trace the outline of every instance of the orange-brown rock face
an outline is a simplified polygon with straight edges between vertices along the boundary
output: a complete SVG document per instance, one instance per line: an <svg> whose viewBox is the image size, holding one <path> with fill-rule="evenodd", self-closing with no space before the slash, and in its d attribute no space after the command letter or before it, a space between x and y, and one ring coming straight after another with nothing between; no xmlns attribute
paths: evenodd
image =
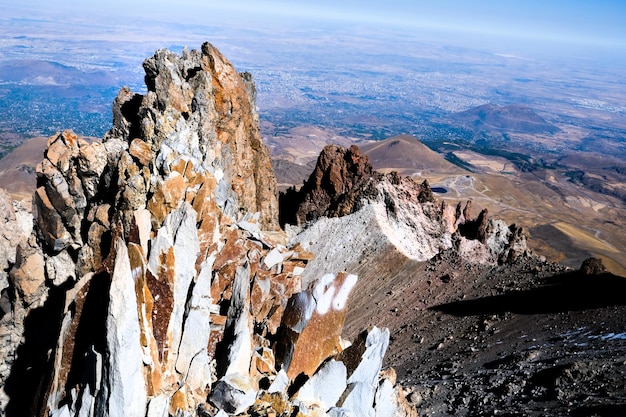
<svg viewBox="0 0 626 417"><path fill-rule="evenodd" d="M328 274L313 282L306 291L294 295L289 301L281 325L276 346L278 362L290 378L294 378L302 373L308 376L312 376L324 359L329 357L341 351L341 335L345 318L349 296L357 281L357 276L341 273L337 275Z"/></svg>
<svg viewBox="0 0 626 417"><path fill-rule="evenodd" d="M372 175L374 170L367 156L362 154L357 146L353 146L348 149L335 145L328 145L323 150L318 159L315 169L300 191L296 192L294 188L289 190L281 198L281 223L302 224L326 214L328 210L334 210L348 191L360 188Z"/></svg>

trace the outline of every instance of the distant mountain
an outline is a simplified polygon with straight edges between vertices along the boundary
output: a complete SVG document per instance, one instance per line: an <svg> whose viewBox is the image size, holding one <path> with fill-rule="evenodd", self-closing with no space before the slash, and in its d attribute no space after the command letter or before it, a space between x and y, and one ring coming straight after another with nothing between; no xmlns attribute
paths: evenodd
<svg viewBox="0 0 626 417"><path fill-rule="evenodd" d="M312 163L304 165L300 165L285 159L274 159L272 161L272 167L277 179L279 190L283 191L290 186L294 185L298 186L302 185L303 181L307 179L314 167Z"/></svg>
<svg viewBox="0 0 626 417"><path fill-rule="evenodd" d="M35 189L36 179L36 175L35 171L37 164L41 162L44 152L46 148L47 138L41 137L36 137L28 140L0 160L0 188L4 188L13 198L19 200L26 199L30 199Z"/></svg>
<svg viewBox="0 0 626 417"><path fill-rule="evenodd" d="M35 60L14 60L0 63L0 82L25 85L50 86L115 86L119 83L111 71L87 70L61 64L56 62Z"/></svg>
<svg viewBox="0 0 626 417"><path fill-rule="evenodd" d="M431 173L460 174L466 171L449 162L440 154L430 149L414 136L406 135L400 135L382 141L378 141L360 145L361 151L368 156L375 169L387 171L394 170L402 174L410 175L418 172L423 173Z"/></svg>
<svg viewBox="0 0 626 417"><path fill-rule="evenodd" d="M374 169L384 172L395 171L403 175L412 175L416 174L423 177L442 174L449 175L464 174L468 172L449 162L440 154L430 149L417 138L409 135L399 135L380 141L358 142L359 147L362 153L368 157ZM282 142L275 142L273 160L273 166L279 186L283 190L288 186L294 185L298 187L307 179L315 164L315 159L311 159L308 164L298 164L291 162L289 154L294 148L291 142L284 141ZM314 143L301 138L304 147L320 152L326 142L320 140ZM336 143L345 146L348 142L343 143Z"/></svg>
<svg viewBox="0 0 626 417"><path fill-rule="evenodd" d="M488 130L505 131L532 134L552 134L561 130L559 128L549 123L530 108L522 105L514 105L500 106L489 103L461 112L456 113L452 116L454 121L471 128Z"/></svg>

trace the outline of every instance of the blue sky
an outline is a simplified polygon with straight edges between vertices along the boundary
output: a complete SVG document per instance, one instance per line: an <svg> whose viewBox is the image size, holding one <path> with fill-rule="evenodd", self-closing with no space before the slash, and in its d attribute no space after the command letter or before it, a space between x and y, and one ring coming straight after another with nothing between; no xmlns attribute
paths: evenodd
<svg viewBox="0 0 626 417"><path fill-rule="evenodd" d="M384 2L369 0L319 0L315 2L299 0L236 1L176 0L68 0L37 0L18 5L14 0L0 0L0 8L32 9L28 12L65 14L68 20L82 15L94 18L102 17L122 21L137 15L173 20L178 19L196 23L213 23L225 16L235 18L239 16L262 22L267 18L274 22L280 19L294 20L299 19L359 22L374 25L391 25L465 32L490 36L508 36L538 40L551 40L600 45L626 47L626 0L526 0L522 1L504 0L388 0Z"/></svg>

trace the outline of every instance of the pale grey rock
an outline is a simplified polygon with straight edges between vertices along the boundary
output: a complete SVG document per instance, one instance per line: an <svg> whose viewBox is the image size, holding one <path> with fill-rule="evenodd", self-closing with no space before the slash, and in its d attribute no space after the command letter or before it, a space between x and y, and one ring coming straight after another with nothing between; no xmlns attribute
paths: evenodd
<svg viewBox="0 0 626 417"><path fill-rule="evenodd" d="M67 310L63 317L59 336L57 342L59 346L55 353L52 383L52 387L47 404L49 409L53 410L58 408L64 392L65 387L59 386L59 375L62 371L63 347L63 342L65 339L70 326L72 322L72 313Z"/></svg>
<svg viewBox="0 0 626 417"><path fill-rule="evenodd" d="M46 267L47 278L51 281L53 286L60 286L69 280L76 281L76 264L66 249L52 256L48 256L45 263Z"/></svg>
<svg viewBox="0 0 626 417"><path fill-rule="evenodd" d="M217 407L223 410L230 415L236 415L241 413L254 404L257 392L252 381L247 374L238 374L232 373L225 376L216 382L210 396L210 401Z"/></svg>
<svg viewBox="0 0 626 417"><path fill-rule="evenodd" d="M47 180L45 183L45 189L48 197L57 211L65 221L69 220L75 213L76 208L71 194L70 193L70 187L62 172L57 169L49 160L45 159L41 162L42 170L42 174Z"/></svg>
<svg viewBox="0 0 626 417"><path fill-rule="evenodd" d="M341 407L331 407L326 414L330 417L361 417L361 415L353 411L353 410Z"/></svg>
<svg viewBox="0 0 626 417"><path fill-rule="evenodd" d="M358 366L348 378L348 384L360 382L365 383L374 389L377 385L379 373L381 369L384 356L388 347L390 334L388 328L382 329L374 326L368 333L366 338L365 345L366 349L362 356Z"/></svg>
<svg viewBox="0 0 626 417"><path fill-rule="evenodd" d="M144 254L148 254L151 226L151 213L146 209L137 209L134 213L134 221L138 231L140 243Z"/></svg>
<svg viewBox="0 0 626 417"><path fill-rule="evenodd" d="M308 417L327 417L328 415L325 410L318 406L319 405L314 405L306 404L299 402L297 405L297 411L299 416Z"/></svg>
<svg viewBox="0 0 626 417"><path fill-rule="evenodd" d="M80 147L77 162L77 166L85 196L90 199L94 197L97 193L98 184L101 176L108 163L107 150L105 145L100 142L94 142L90 144L82 143Z"/></svg>
<svg viewBox="0 0 626 417"><path fill-rule="evenodd" d="M375 401L375 417L395 417L398 411L397 394L391 382L387 379L383 379L380 383L376 392Z"/></svg>
<svg viewBox="0 0 626 417"><path fill-rule="evenodd" d="M106 150L107 164L111 166L117 166L119 160L123 152L127 151L129 147L128 142L119 138L107 138L103 143L103 145Z"/></svg>
<svg viewBox="0 0 626 417"><path fill-rule="evenodd" d="M67 406L69 405L64 405L64 406L58 409L54 410L49 413L50 417L73 417L69 407Z"/></svg>
<svg viewBox="0 0 626 417"><path fill-rule="evenodd" d="M15 215L16 223L23 236L28 237L32 232L34 223L32 213L32 202L17 201L13 201L13 207Z"/></svg>
<svg viewBox="0 0 626 417"><path fill-rule="evenodd" d="M381 228L397 248L411 258L419 261L429 259L445 248L449 248L452 244L450 235L446 233L446 228L441 220L439 206L434 203L421 203L413 199L405 199L398 191L397 186L388 181L384 181L377 184L378 198L376 202L377 212L377 218Z"/></svg>
<svg viewBox="0 0 626 417"><path fill-rule="evenodd" d="M383 358L389 344L389 330L374 327L365 335L364 350L356 368L348 370L349 374L347 381L348 385L338 404L343 408L351 410L357 415L365 417L373 417L374 411L375 394L378 387L378 377L382 366ZM346 349L345 354L349 355L352 349L357 349L357 344L355 343L352 348Z"/></svg>
<svg viewBox="0 0 626 417"><path fill-rule="evenodd" d="M317 276L321 276L330 269L341 270L357 270L361 259L370 257L372 253L383 253L389 250L396 250L417 261L426 261L441 251L452 246L451 235L447 232L444 224L429 210L436 208L427 206L428 210L424 209L421 204L404 202L395 204L397 209L393 215L389 214L384 196L394 196L393 192L387 189L386 182L378 185L380 196L377 201L366 201L358 211L342 217L332 218L323 217L311 224L294 237L291 244L300 243L306 250L316 254L303 273L303 285L307 284Z"/></svg>
<svg viewBox="0 0 626 417"><path fill-rule="evenodd" d="M8 404L10 399L6 392L4 388L4 382L8 374L5 370L2 374L2 382L3 384L1 388L0 386L0 413L4 413L4 411L6 408ZM4 363L7 363L6 359L1 357L0 356L0 360ZM7 373L6 377L5 373Z"/></svg>
<svg viewBox="0 0 626 417"><path fill-rule="evenodd" d="M336 405L347 386L347 371L346 366L342 362L331 360L323 365L300 389L296 395L296 399L304 404L317 405L325 411Z"/></svg>
<svg viewBox="0 0 626 417"><path fill-rule="evenodd" d="M178 209L170 213L166 218L163 226L158 230L157 235L153 241L148 263L148 267L152 274L158 276L160 257L173 248L174 254L174 271L175 275L173 286L174 297L172 311L168 325L169 345L178 349L182 338L185 309L190 286L195 276L195 262L200 250L196 226L196 211L187 203L183 203ZM166 367L171 370L175 369L177 357L177 350L173 350L167 358L171 361ZM187 364L191 361L189 357Z"/></svg>
<svg viewBox="0 0 626 417"><path fill-rule="evenodd" d="M260 226L259 227L260 211L255 213L246 213L243 217L237 224L239 228L246 231L252 235L255 239L260 240L262 237Z"/></svg>
<svg viewBox="0 0 626 417"><path fill-rule="evenodd" d="M161 256L167 253L174 244L173 234L168 227L162 226L164 227L159 228L151 242L151 248L148 260L148 268L154 276L158 276L158 272L160 267Z"/></svg>
<svg viewBox="0 0 626 417"><path fill-rule="evenodd" d="M95 410L95 397L91 394L89 385L86 385L83 390L81 397L80 406L75 413L76 417L93 417Z"/></svg>
<svg viewBox="0 0 626 417"><path fill-rule="evenodd" d="M348 385L348 387L337 404L342 408L351 411L354 415L362 417L374 417L374 401L376 390L376 388L367 382L356 382Z"/></svg>
<svg viewBox="0 0 626 417"><path fill-rule="evenodd" d="M488 264L492 264L496 262L497 258L493 252L491 251L489 247L477 240L471 240L461 236L458 236L458 238L455 242L455 248L458 254L463 258L469 260L473 263Z"/></svg>
<svg viewBox="0 0 626 417"><path fill-rule="evenodd" d="M277 374L274 380L268 389L268 393L287 392L287 388L288 388L291 381L290 380L285 371L282 368Z"/></svg>
<svg viewBox="0 0 626 417"><path fill-rule="evenodd" d="M252 354L252 320L249 309L250 301L250 266L247 261L245 264L237 267L233 284L231 303L229 307L225 329L225 337L232 337L232 340L228 348L227 367L225 374L236 374L247 375L249 371Z"/></svg>
<svg viewBox="0 0 626 417"><path fill-rule="evenodd" d="M206 359L206 364L197 363L201 370L208 367L208 357L206 353L207 346L209 342L210 330L210 312L213 301L211 297L211 272L213 264L215 260L215 254L204 261L201 267L201 271L194 286L189 304L189 311L185 320L183 334L178 354L176 365L177 371L183 374L187 373L194 358L199 355L204 351L205 355L198 358L196 362L201 358ZM198 380L193 384L198 386Z"/></svg>
<svg viewBox="0 0 626 417"><path fill-rule="evenodd" d="M63 219L57 211L55 207L46 194L45 187L39 187L36 191L33 197L33 215L37 222L37 232L44 242L46 249L59 252L73 243L72 236L63 223Z"/></svg>
<svg viewBox="0 0 626 417"><path fill-rule="evenodd" d="M169 396L164 395L160 395L150 399L147 409L146 417L169 417L169 410L170 400Z"/></svg>
<svg viewBox="0 0 626 417"><path fill-rule="evenodd" d="M213 368L211 365L213 358L209 356L205 346L204 350L200 351L193 357L188 370L185 381L185 385L192 391L205 391L206 389L211 387L211 383L213 376Z"/></svg>
<svg viewBox="0 0 626 417"><path fill-rule="evenodd" d="M14 202L4 189L0 189L0 288L0 292L9 286L9 269L16 261L16 252L18 245L22 244L26 241L32 230L33 226L33 221L32 216L20 202Z"/></svg>
<svg viewBox="0 0 626 417"><path fill-rule="evenodd" d="M283 262L283 256L279 250L278 248L274 248L269 252L268 252L263 261L265 265L268 269L270 269L275 265L280 263Z"/></svg>
<svg viewBox="0 0 626 417"><path fill-rule="evenodd" d="M494 254L498 256L504 252L509 243L511 233L507 224L502 220L488 219L485 234L485 243Z"/></svg>
<svg viewBox="0 0 626 417"><path fill-rule="evenodd" d="M126 246L122 240L118 240L115 245L116 254L115 267L113 272L109 294L110 298L108 313L106 321L107 335L107 377L106 382L108 391L107 406L107 413L109 417L144 417L146 412L147 397L143 371L142 349L140 342L140 332L136 293Z"/></svg>

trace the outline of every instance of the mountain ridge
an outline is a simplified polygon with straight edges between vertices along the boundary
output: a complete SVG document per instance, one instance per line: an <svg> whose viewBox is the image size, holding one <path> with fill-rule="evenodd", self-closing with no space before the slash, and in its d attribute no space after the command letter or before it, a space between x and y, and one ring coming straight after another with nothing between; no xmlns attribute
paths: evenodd
<svg viewBox="0 0 626 417"><path fill-rule="evenodd" d="M0 352L2 385L0 407L4 415L105 415L146 416L179 415L220 416L247 413L258 415L353 412L380 415L416 416L393 377L380 374L390 332L374 327L367 330L350 346L341 337L348 299L358 279L354 274L329 270L304 286L300 275L314 255L297 245L284 246L285 235L278 228L276 184L267 149L260 139L254 103L254 85L250 74L239 74L212 44L205 43L200 50L185 51L180 55L161 49L145 62L147 93L140 95L122 87L113 105L114 125L101 141L89 143L67 130L48 139L43 161L37 165L37 187L33 199L33 233L23 235L13 259L7 259L8 280L2 281L2 334L9 336ZM3 200L11 215L3 219L3 230L23 219L23 209ZM333 392L321 389L332 382Z"/></svg>
<svg viewBox="0 0 626 417"><path fill-rule="evenodd" d="M237 71L211 44L177 54L161 49L145 62L147 92L141 95L123 87L113 105L114 126L101 141L90 143L67 131L49 137L43 161L38 165L32 232L26 231L25 210L2 193L0 202L9 214L3 219L4 230L23 234L10 241L4 233L0 244L17 249L2 269L2 328L0 408L5 415L128 415L133 416L320 415L417 416L417 411L433 415L493 415L505 411L536 416L602 409L622 400L626 344L622 341L624 301L602 293L621 294L624 280L607 272L599 260L589 260L575 271L528 252L523 229L489 217L489 211L471 202L453 205L436 199L428 183L394 173L378 173L358 147L327 146L305 186L292 192L293 200L279 204L268 150L260 138L252 76ZM295 211L296 224L278 228L280 208ZM352 346L343 337L344 333L354 337Z"/></svg>

